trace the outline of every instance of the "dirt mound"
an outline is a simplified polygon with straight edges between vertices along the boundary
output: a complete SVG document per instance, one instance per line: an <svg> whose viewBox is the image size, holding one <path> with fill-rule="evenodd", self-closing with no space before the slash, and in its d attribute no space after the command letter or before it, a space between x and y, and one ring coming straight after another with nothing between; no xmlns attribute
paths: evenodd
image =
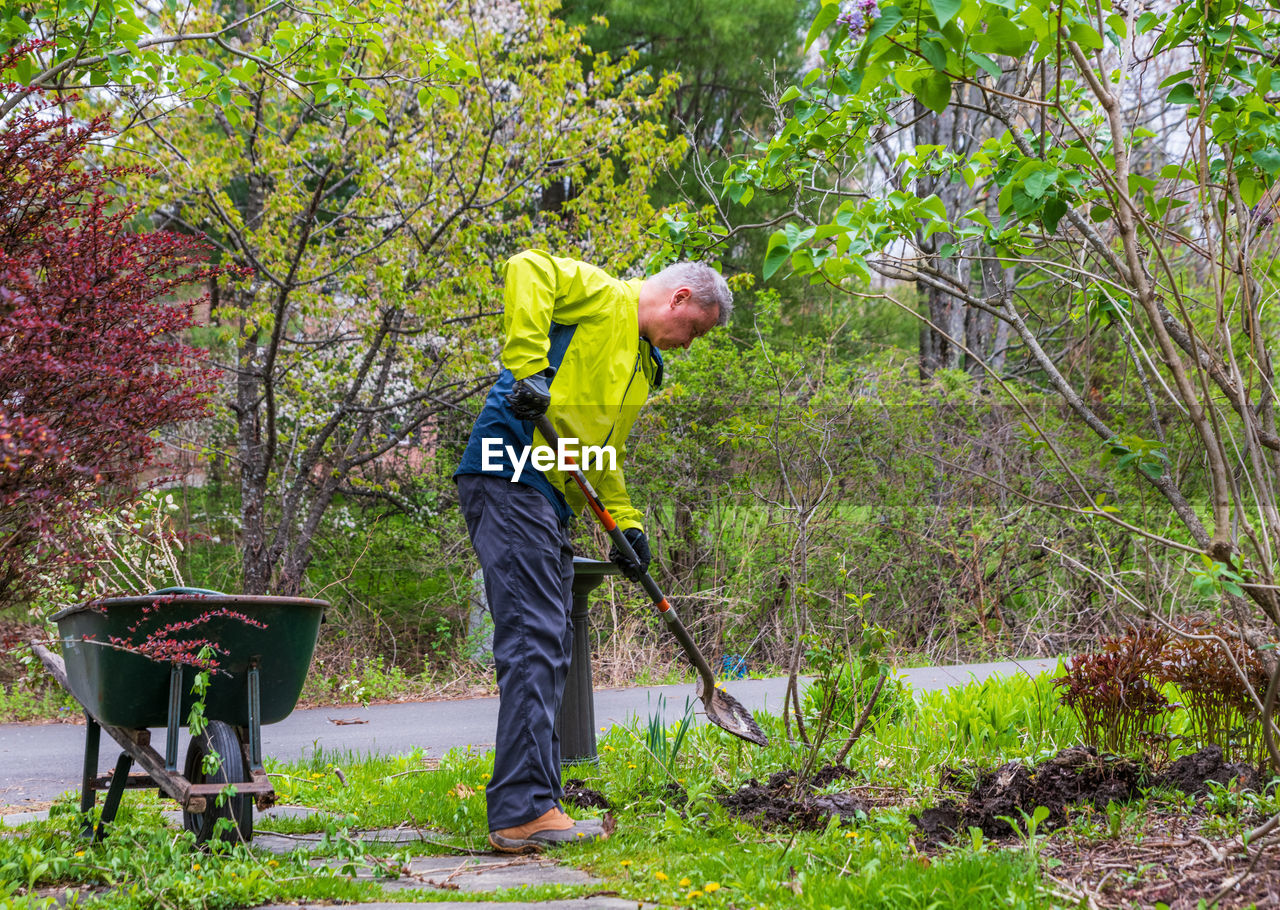
<svg viewBox="0 0 1280 910"><path fill-rule="evenodd" d="M829 766L802 781L794 770L788 769L772 774L764 785L752 778L735 792L718 797L718 801L732 814L764 827L781 827L797 830L818 830L824 828L831 817L839 817L842 822L853 822L861 814L865 818L870 806L867 800L853 793L817 794L816 790L838 780L856 776L849 769L838 766Z"/></svg>
<svg viewBox="0 0 1280 910"><path fill-rule="evenodd" d="M1211 746L1175 761L1155 775L1137 761L1083 747L1069 748L1034 768L1017 761L989 770L975 772L945 767L940 777L940 789L967 792L963 801L947 800L910 818L929 841L948 840L952 834L977 826L989 837L1005 837L1015 832L1006 818L1012 818L1023 828L1023 813L1029 816L1041 805L1051 812L1044 825L1050 828L1065 824L1067 806L1088 806L1103 811L1111 800L1122 803L1137 797L1140 786L1162 786L1196 795L1207 792L1206 780L1226 785L1236 778L1244 788L1257 788L1266 778L1248 765L1225 762L1220 747Z"/></svg>
<svg viewBox="0 0 1280 910"><path fill-rule="evenodd" d="M835 781L846 779L857 780L857 774L849 767L833 764L818 770L810 779L811 786L816 789L824 788Z"/></svg>
<svg viewBox="0 0 1280 910"><path fill-rule="evenodd" d="M1243 789L1259 789L1267 778L1256 769L1244 763L1230 763L1225 761L1220 746L1209 746L1196 753L1179 758L1153 777L1151 783L1155 785L1180 790L1189 794L1201 795L1208 792L1208 780L1225 786L1235 779Z"/></svg>
<svg viewBox="0 0 1280 910"><path fill-rule="evenodd" d="M563 786L563 802L584 809L610 809L611 805L605 796L600 792L586 787L576 780L570 780Z"/></svg>
<svg viewBox="0 0 1280 910"><path fill-rule="evenodd" d="M948 802L911 818L926 836L936 838L948 831L962 831L978 826L989 837L1000 837L1015 833L1005 817L1021 822L1023 814L1030 815L1041 805L1051 811L1047 823L1051 827L1066 822L1065 806L1087 804L1103 810L1110 801L1124 802L1134 797L1144 776L1142 766L1128 759L1098 752L1091 748L1080 747L1067 749L1033 769L1015 760L990 771L978 771L968 796L963 803ZM944 768L939 785L944 789L967 789L960 784L971 775L961 770Z"/></svg>

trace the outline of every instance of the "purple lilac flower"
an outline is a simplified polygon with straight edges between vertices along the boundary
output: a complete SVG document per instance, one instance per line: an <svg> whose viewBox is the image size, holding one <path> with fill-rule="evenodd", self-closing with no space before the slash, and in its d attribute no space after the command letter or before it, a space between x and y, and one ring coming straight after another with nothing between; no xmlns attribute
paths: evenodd
<svg viewBox="0 0 1280 910"><path fill-rule="evenodd" d="M857 38L863 35L867 30L868 25L879 17L879 9L877 0L856 0L852 8L839 16L836 21L846 27L850 38Z"/></svg>

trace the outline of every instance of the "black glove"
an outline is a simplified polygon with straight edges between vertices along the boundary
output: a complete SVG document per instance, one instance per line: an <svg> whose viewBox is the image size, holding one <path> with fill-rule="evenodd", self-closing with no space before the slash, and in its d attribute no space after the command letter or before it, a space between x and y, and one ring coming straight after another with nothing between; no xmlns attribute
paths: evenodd
<svg viewBox="0 0 1280 910"><path fill-rule="evenodd" d="M627 528L623 533L639 561L638 566L622 554L616 545L611 547L609 555L611 561L618 566L624 576L635 582L639 582L642 575L647 569L651 562L651 553L646 534L639 528Z"/></svg>
<svg viewBox="0 0 1280 910"><path fill-rule="evenodd" d="M504 397L515 417L520 420L531 421L537 419L546 413L551 400L550 386L555 370L549 367L542 371L515 382L513 390Z"/></svg>

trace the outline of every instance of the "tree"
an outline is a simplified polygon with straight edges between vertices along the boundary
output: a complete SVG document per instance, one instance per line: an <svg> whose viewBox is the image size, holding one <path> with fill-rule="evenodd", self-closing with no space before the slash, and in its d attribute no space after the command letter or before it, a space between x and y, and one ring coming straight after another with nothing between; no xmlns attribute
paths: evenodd
<svg viewBox="0 0 1280 910"><path fill-rule="evenodd" d="M771 130L776 113L760 80L790 82L803 71L802 33L813 12L813 4L782 0L707 0L691 3L675 0L566 0L561 13L571 23L587 25L586 43L597 52L614 56L633 52L635 64L656 77L669 73L678 76L679 83L662 107L668 135L685 137L689 146L686 156L653 184L652 197L663 213L657 229L671 259L707 256L720 264L726 275L751 271L762 252L763 236L739 233L729 242L711 248L696 241L703 232L715 230L725 219L720 200L720 181L728 154L748 149ZM731 200L749 207L738 220L774 224L791 216L787 202L762 194L753 201L738 186ZM776 281L772 285L798 304L788 308L792 315L812 302L813 291L799 282Z"/></svg>
<svg viewBox="0 0 1280 910"><path fill-rule="evenodd" d="M1167 610L1197 589L1225 598L1243 636L1262 644L1244 597L1272 623L1280 623L1276 567L1280 514L1275 482L1280 453L1275 417L1273 357L1274 319L1264 303L1277 287L1270 232L1280 159L1274 148L1279 112L1270 88L1280 20L1270 8L1245 2L1186 3L1141 13L1135 6L1032 1L1014 6L977 0L906 0L857 21L838 21L839 4L825 2L809 35L831 37L819 70L783 95L793 113L760 159L739 164L738 177L772 190L809 186L807 216L772 235L764 273L787 267L850 293L867 293L871 273L919 287L1003 324L1035 378L1058 393L1116 473L1149 492L1112 505L1074 473L1051 444L1045 449L1064 475L1062 508L1129 531L1164 559L1190 558L1181 586L1165 592ZM956 124L976 111L992 129L903 147L894 161L895 179L878 182L864 164L884 135L926 117ZM1089 356L1060 346L1061 328L1073 323L1121 352L1122 377L1100 381ZM989 354L971 349L954 325L928 325L1002 381ZM977 188L984 205L939 188L956 180ZM1101 579L1115 596L1138 604L1120 574ZM1030 439L1048 444L1030 411L1025 427ZM910 308L891 285L882 298ZM1190 441L1181 451L1172 448L1179 434ZM982 281L956 278L978 271Z"/></svg>
<svg viewBox="0 0 1280 910"><path fill-rule="evenodd" d="M336 496L374 496L398 502L396 487L372 480L374 462L403 444L433 445L441 416L457 412L492 376L498 353L492 300L496 268L509 253L534 244L624 269L640 256L634 238L652 214L644 192L655 171L680 151L664 141L655 116L671 83L654 88L646 75L627 76L632 60L597 61L588 73L580 32L553 18L545 0L477 6L417 0L382 13L379 46L329 49L355 71L348 83L285 87L262 78L226 102L212 97L134 132L128 145L160 162L164 176L148 188L168 224L212 237L223 258L245 267L248 278L216 283L214 317L232 383L223 396L233 422L228 447L239 474L243 588L248 592L297 593L303 584L314 537ZM237 27L238 47L249 51L280 36L293 13L274 11ZM573 199L552 211L540 205L545 187L568 179L580 189ZM227 17L205 6L193 20L207 31L223 29ZM334 104L332 96L350 91L361 103ZM219 69L233 62L211 53L206 65Z"/></svg>
<svg viewBox="0 0 1280 910"><path fill-rule="evenodd" d="M116 204L109 184L126 176L121 168L104 168L92 161L91 146L111 134L103 117L82 126L38 101L16 109L0 132L0 608L39 588L43 573L92 561L92 552L78 552L78 525L91 510L111 508L136 492L139 471L155 461L159 428L204 414L204 396L212 387L212 372L200 364L200 353L176 339L192 322L193 302L179 297L184 287L209 281L217 271L206 266L207 249L191 238L168 232L136 232L131 225L137 209Z"/></svg>
<svg viewBox="0 0 1280 910"><path fill-rule="evenodd" d="M48 2L44 0L0 0L0 53L5 55L0 72L0 121L15 109L32 89L54 96L91 90L110 95L148 94L159 97L158 113L186 101L211 97L228 103L233 93L260 79L291 88L324 85L330 101L358 105L359 95L351 86L353 55L333 52L336 47L351 51L378 44L374 2L353 15L350 5L322 0L308 5L306 12L283 20L285 27L252 50L239 46L236 35L247 25L287 6L284 0L274 0L255 10L243 3L223 4L228 18L212 28L202 29L172 1L152 7L129 3ZM228 66L212 66L200 55L203 48L216 47L228 56Z"/></svg>
<svg viewBox="0 0 1280 910"><path fill-rule="evenodd" d="M569 0L563 4L563 16L574 24L590 24L585 41L595 51L616 57L636 52L636 65L647 68L656 76L669 72L679 73L682 83L669 97L666 113L674 131L688 131L695 145L703 149L738 146L740 138L772 114L756 82L776 68L782 78L789 78L798 70L800 30L813 13L791 0L710 0L698 3L625 0Z"/></svg>

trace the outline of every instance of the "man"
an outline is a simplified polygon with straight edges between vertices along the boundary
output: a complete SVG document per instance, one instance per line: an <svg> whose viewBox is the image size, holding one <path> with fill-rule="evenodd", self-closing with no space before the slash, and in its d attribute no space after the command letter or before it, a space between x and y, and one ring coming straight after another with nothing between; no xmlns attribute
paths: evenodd
<svg viewBox="0 0 1280 910"><path fill-rule="evenodd" d="M640 513L629 501L621 469L625 440L651 389L660 386L663 367L660 351L685 347L716 325L727 325L733 298L722 277L707 265L681 262L647 279L621 281L588 264L533 250L513 256L505 265L503 370L477 420L455 477L463 514L483 571L489 607L495 623L494 654L500 697L494 773L486 789L490 843L499 852L537 852L547 847L606 836L599 822L575 822L561 809L560 747L554 728L572 651L571 590L574 571L569 521L586 504L578 488L556 469L537 470L529 453L546 444L532 422L545 413L563 439L603 448L602 457L583 466L591 483L635 550L639 565L610 554L626 575L637 580L651 559ZM610 465L609 446L617 455Z"/></svg>

